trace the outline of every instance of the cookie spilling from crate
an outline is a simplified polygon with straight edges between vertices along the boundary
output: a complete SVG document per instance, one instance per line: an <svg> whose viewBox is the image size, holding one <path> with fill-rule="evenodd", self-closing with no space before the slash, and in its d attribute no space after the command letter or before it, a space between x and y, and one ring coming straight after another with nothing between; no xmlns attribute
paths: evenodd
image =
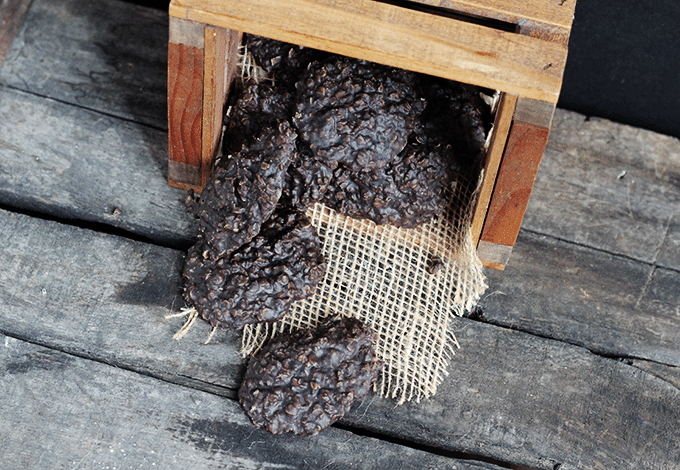
<svg viewBox="0 0 680 470"><path fill-rule="evenodd" d="M260 38L251 39L251 49L257 50L270 81L245 81L233 99L226 121L223 158L218 162L200 197L187 197L188 210L198 219L202 238L189 254L184 274L187 300L215 327L241 328L248 323L279 320L290 303L313 292L321 265L316 256L296 251L299 246L288 244L293 253L269 255L267 250L285 248L280 239L275 243L266 235L251 243L278 205L302 211L319 201L347 216L407 228L420 226L443 212L447 202L446 191L463 167L472 163L480 149L443 128L442 120L469 132L468 141L477 143L484 134L481 100L476 104L465 87L378 64L342 57L314 52ZM314 273L300 295L296 291L297 275L302 272ZM305 270L293 268L305 263L305 255L314 265ZM272 264L291 264L273 273ZM278 82L276 73L285 78ZM292 292L286 293L288 283Z"/></svg>
<svg viewBox="0 0 680 470"><path fill-rule="evenodd" d="M199 198L191 193L187 198L187 211L198 218L202 241L220 258L228 255L249 241L259 233L261 225L269 218L274 211L283 189L286 170L295 156L295 143L296 135L287 121L281 121L277 126L261 128L256 137L249 137L250 143L243 145L239 153L230 158L223 159L216 166Z"/></svg>
<svg viewBox="0 0 680 470"><path fill-rule="evenodd" d="M324 274L325 265L317 234L304 213L279 208L268 220L263 223L259 232L254 238L231 253L224 255L210 248L206 240L201 240L189 250L183 274L185 285L185 296L200 313L201 317L215 327L238 329L250 323L277 321L288 312L291 303L311 295Z"/></svg>
<svg viewBox="0 0 680 470"><path fill-rule="evenodd" d="M302 329L290 334L282 334L273 339L255 356L251 358L241 387L238 394L240 402L252 422L258 427L274 434L289 433L302 436L312 436L327 428L347 413L355 401L366 397L375 383L383 364L377 357L375 351L376 333L356 318L334 318L314 329Z"/></svg>
<svg viewBox="0 0 680 470"><path fill-rule="evenodd" d="M293 120L302 140L306 142L317 158L334 166L340 165L349 170L360 172L381 169L394 159L404 148L426 104L417 96L414 88L415 74L381 65L343 57L335 59L310 63L306 72L296 84L297 96Z"/></svg>

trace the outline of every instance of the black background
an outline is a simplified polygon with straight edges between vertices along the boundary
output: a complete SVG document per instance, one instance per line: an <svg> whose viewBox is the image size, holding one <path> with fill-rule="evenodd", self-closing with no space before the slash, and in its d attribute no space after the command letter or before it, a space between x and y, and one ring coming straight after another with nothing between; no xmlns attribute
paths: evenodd
<svg viewBox="0 0 680 470"><path fill-rule="evenodd" d="M675 136L680 138L680 0L577 0L575 15L569 46L569 52L560 99L558 106L592 116L597 116Z"/></svg>
<svg viewBox="0 0 680 470"><path fill-rule="evenodd" d="M557 106L592 116L597 116L675 136L680 138L680 0L577 0L575 15L569 46L569 53L560 100ZM161 0L129 0L135 3L166 10L170 2Z"/></svg>

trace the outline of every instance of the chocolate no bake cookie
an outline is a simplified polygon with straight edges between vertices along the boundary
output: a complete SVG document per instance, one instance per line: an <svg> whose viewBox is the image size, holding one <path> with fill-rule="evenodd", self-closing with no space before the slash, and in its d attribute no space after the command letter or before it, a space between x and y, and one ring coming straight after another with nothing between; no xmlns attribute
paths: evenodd
<svg viewBox="0 0 680 470"><path fill-rule="evenodd" d="M400 227L412 228L428 222L438 215L445 209L447 202L446 188L453 182L456 174L451 146L437 145L432 148L413 139L399 155L380 168L367 171L353 171L342 166L337 167L332 181L323 199L324 203L344 215L359 219L367 219L379 224L389 224Z"/></svg>
<svg viewBox="0 0 680 470"><path fill-rule="evenodd" d="M482 99L478 88L438 77L420 74L418 78L417 88L419 93L428 103L421 120L427 134L432 139L436 139L444 145L451 145L455 152L457 161L464 165L475 164L478 157L483 150L491 123L490 108Z"/></svg>
<svg viewBox="0 0 680 470"><path fill-rule="evenodd" d="M486 132L485 125L488 121L488 108L478 95L465 86L445 80L427 76L418 76L415 88L426 104L419 121L414 127L404 150L380 166L350 167L341 162L334 172L334 177L323 199L324 203L342 214L355 218L371 220L378 224L389 224L406 228L413 228L429 221L444 211L448 201L447 189L467 171L478 163L484 145Z"/></svg>
<svg viewBox="0 0 680 470"><path fill-rule="evenodd" d="M303 213L279 209L261 226L258 234L250 241L229 255L221 255L210 247L205 241L201 240L189 250L183 274L185 285L185 297L196 309L203 318L215 327L240 328L249 323L272 322L280 319L288 310L292 302L305 298L313 294L325 271L325 264L317 234L307 217Z"/></svg>
<svg viewBox="0 0 680 470"><path fill-rule="evenodd" d="M247 51L252 54L255 61L276 84L292 91L296 82L304 71L309 63L316 60L321 60L329 55L329 53L315 49L300 46L253 35L246 35L245 44Z"/></svg>
<svg viewBox="0 0 680 470"><path fill-rule="evenodd" d="M254 237L260 230L261 224L272 214L281 195L286 171L294 157L296 136L289 123L285 121L274 127L265 127L255 139L238 153L224 159L217 165L198 199L191 194L187 199L188 210L198 219L203 241L220 257L229 254Z"/></svg>
<svg viewBox="0 0 680 470"><path fill-rule="evenodd" d="M381 168L402 151L424 108L424 102L418 98L412 85L415 79L414 73L373 63L342 57L331 60L311 63L305 75L296 83L297 101L293 121L298 130L300 138L310 147L314 156L333 168L339 163L352 170L361 171Z"/></svg>
<svg viewBox="0 0 680 470"><path fill-rule="evenodd" d="M354 318L336 318L321 325L314 330L299 330L291 334L282 334L272 339L249 363L242 386L239 391L239 400L246 413L255 425L274 434L291 433L304 436L315 435L345 415L356 400L364 398L373 386L383 365L377 358L374 349L376 335L371 328Z"/></svg>

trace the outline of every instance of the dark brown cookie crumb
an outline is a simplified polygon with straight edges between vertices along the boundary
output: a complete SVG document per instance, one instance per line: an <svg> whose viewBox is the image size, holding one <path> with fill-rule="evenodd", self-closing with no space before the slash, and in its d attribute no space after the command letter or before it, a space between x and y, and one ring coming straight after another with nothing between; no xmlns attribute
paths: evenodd
<svg viewBox="0 0 680 470"><path fill-rule="evenodd" d="M416 91L425 98L426 106L420 117L420 122L415 125L404 150L380 166L372 164L362 167L357 163L351 167L340 162L323 200L325 204L343 214L354 218L371 220L378 224L389 224L406 228L413 228L428 222L443 212L449 202L446 189L467 176L479 164L485 141L488 107L475 92L468 87L450 81L427 76L418 76Z"/></svg>
<svg viewBox="0 0 680 470"><path fill-rule="evenodd" d="M315 435L345 415L356 400L365 398L376 381L383 364L377 359L374 348L376 334L359 320L351 318L336 318L312 330L299 330L291 334L281 334L269 342L256 356L251 359L239 392L239 400L246 413L255 425L274 434L289 433L305 436Z"/></svg>
<svg viewBox="0 0 680 470"><path fill-rule="evenodd" d="M422 122L426 132L431 139L435 139L444 145L451 145L461 166L474 165L483 150L486 139L491 123L490 109L480 96L479 90L475 87L444 79L427 75L419 75L416 87L419 93L427 102L427 106L422 116Z"/></svg>
<svg viewBox="0 0 680 470"><path fill-rule="evenodd" d="M249 323L277 321L286 314L291 304L313 294L325 271L325 264L316 232L305 214L278 209L261 227L260 232L252 240L229 255L221 256L201 240L189 250L183 274L185 285L185 296L203 318L215 327L240 328Z"/></svg>
<svg viewBox="0 0 680 470"><path fill-rule="evenodd" d="M265 127L249 146L244 146L239 153L224 159L217 165L198 199L191 194L187 199L188 210L199 219L199 226L204 242L220 257L229 254L253 238L260 230L261 223L272 214L281 195L286 171L294 157L296 136L288 122L282 122L276 127Z"/></svg>
<svg viewBox="0 0 680 470"><path fill-rule="evenodd" d="M306 68L309 63L316 60L321 60L329 55L329 53L311 48L304 47L253 35L246 35L245 44L248 52L252 54L256 62L265 72L269 77L273 78L274 83L293 92L295 83Z"/></svg>
<svg viewBox="0 0 680 470"><path fill-rule="evenodd" d="M362 171L381 168L403 150L424 106L423 101L417 98L412 84L416 78L413 73L373 63L342 57L321 63L317 62L309 64L307 73L296 84L298 97L293 121L299 132L299 136L310 148L315 157L333 168L339 163L354 171Z"/></svg>

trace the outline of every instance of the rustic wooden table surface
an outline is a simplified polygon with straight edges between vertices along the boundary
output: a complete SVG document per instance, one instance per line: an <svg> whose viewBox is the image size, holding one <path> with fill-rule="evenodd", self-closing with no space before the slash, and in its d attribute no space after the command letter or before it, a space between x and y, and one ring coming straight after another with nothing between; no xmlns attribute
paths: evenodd
<svg viewBox="0 0 680 470"><path fill-rule="evenodd" d="M168 13L114 0L2 0L0 6L3 28L0 42L0 190L0 467L4 469L252 468L575 469L680 469L680 143L677 139L562 110L556 112L553 130L518 242L505 272L487 271L489 287L473 317L456 320L454 328L461 347L449 366L450 374L432 399L400 406L379 397L366 398L340 423L315 438L276 437L253 428L234 398L244 369L238 335L221 331L205 346L210 327L202 322L179 342L171 339L184 320L164 318L184 305L179 274L185 253L198 229L184 211L184 192L167 185L166 73Z"/></svg>

